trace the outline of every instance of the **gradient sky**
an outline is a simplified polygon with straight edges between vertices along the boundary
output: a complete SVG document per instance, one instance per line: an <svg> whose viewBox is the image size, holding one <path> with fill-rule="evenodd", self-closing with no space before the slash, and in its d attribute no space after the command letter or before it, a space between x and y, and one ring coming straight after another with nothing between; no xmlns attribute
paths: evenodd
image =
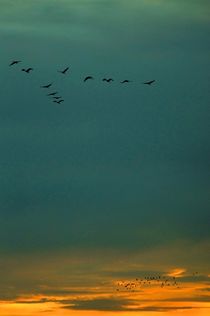
<svg viewBox="0 0 210 316"><path fill-rule="evenodd" d="M210 306L210 163L210 111L209 106L210 88L210 43L209 39L210 23L210 4L207 0L0 0L0 36L1 40L0 71L1 100L0 105L0 216L0 312L2 316L47 315L75 316L156 315L208 316ZM146 285L133 291L115 291L118 281L130 282L146 275L176 276L180 281L180 288L161 289L157 284ZM40 86L51 82L53 86L49 91L59 91L66 101L60 105L53 103ZM31 66L35 70L29 74L22 73L21 68ZM103 77L112 77L115 81L109 85L101 81ZM56 71L68 66L71 70L64 76ZM10 62L16 58L23 63L9 68ZM157 79L153 86L142 85L143 81ZM86 75L92 75L95 80L82 83ZM128 78L132 83L124 85L119 83Z"/></svg>

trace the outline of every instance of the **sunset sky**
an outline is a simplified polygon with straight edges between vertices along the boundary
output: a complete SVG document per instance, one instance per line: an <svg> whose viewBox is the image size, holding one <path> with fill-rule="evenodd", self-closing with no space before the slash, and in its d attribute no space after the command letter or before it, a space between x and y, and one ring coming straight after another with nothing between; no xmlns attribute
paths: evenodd
<svg viewBox="0 0 210 316"><path fill-rule="evenodd" d="M210 0L0 0L0 88L1 92L0 113L0 316L206 316L210 315L210 94ZM57 92L65 101L57 105L47 93ZM29 67L34 69L28 74L20 70ZM103 82L102 78L114 78L112 83ZM157 80L150 86L141 83L153 80ZM21 60L19 64L9 66L13 60ZM57 71L70 67L65 75ZM94 76L93 80L83 81L86 76ZM52 87L45 89L40 87L50 83ZM130 83L121 84L126 78Z"/></svg>

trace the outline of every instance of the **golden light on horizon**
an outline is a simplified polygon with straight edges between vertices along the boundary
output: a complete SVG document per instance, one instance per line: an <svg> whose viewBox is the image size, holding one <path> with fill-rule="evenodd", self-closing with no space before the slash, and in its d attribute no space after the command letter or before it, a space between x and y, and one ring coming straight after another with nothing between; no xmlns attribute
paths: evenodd
<svg viewBox="0 0 210 316"><path fill-rule="evenodd" d="M1 316L36 316L42 314L49 316L100 316L158 316L203 316L209 316L210 304L204 304L207 305L202 307L200 306L193 306L189 309L181 308L178 310L174 309L170 311L157 311L159 312L151 311L134 311L136 310L130 311L93 311L85 310L79 311L62 309L54 303L34 304L26 304L6 303L2 303L1 306ZM199 314L197 313L199 309Z"/></svg>
<svg viewBox="0 0 210 316"><path fill-rule="evenodd" d="M98 292L95 288L86 288L86 293L76 294L76 293L61 295L46 295L42 294L32 295L24 295L10 302L6 301L1 301L1 316L33 316L41 314L48 316L53 316L57 315L62 316L114 316L118 315L123 316L135 316L139 315L144 316L191 316L198 315L199 309L199 316L208 316L210 309L210 301L205 301L209 293L205 283L199 282L187 282L179 289L170 287L166 287L160 290L160 286L156 284L149 285L134 291L124 291L116 293L108 287ZM42 289L46 289L50 290L50 287L42 286Z"/></svg>

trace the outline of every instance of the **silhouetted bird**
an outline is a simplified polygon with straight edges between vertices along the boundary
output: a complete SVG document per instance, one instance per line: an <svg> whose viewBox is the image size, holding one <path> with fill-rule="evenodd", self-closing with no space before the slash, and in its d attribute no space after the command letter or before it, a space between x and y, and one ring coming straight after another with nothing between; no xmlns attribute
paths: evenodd
<svg viewBox="0 0 210 316"><path fill-rule="evenodd" d="M53 99L57 100L62 98L60 97L62 96L53 96Z"/></svg>
<svg viewBox="0 0 210 316"><path fill-rule="evenodd" d="M62 99L58 101L56 100L52 101L58 104L61 104L59 103L64 102L64 100Z"/></svg>
<svg viewBox="0 0 210 316"><path fill-rule="evenodd" d="M121 83L128 83L132 81L129 80L125 80L123 81L119 82Z"/></svg>
<svg viewBox="0 0 210 316"><path fill-rule="evenodd" d="M157 80L150 80L152 81L143 82L143 84L145 84L150 85L156 81Z"/></svg>
<svg viewBox="0 0 210 316"><path fill-rule="evenodd" d="M69 67L65 68L66 69L59 71L61 70L57 71L63 74L66 74L67 70L68 72Z"/></svg>
<svg viewBox="0 0 210 316"><path fill-rule="evenodd" d="M105 81L109 83L112 81L115 81L111 78L107 79L105 78L104 77L102 81Z"/></svg>
<svg viewBox="0 0 210 316"><path fill-rule="evenodd" d="M47 94L47 96L53 96L57 94L59 92L54 92Z"/></svg>
<svg viewBox="0 0 210 316"><path fill-rule="evenodd" d="M85 83L86 81L91 79L91 80L95 79L91 76L87 76L84 80Z"/></svg>
<svg viewBox="0 0 210 316"><path fill-rule="evenodd" d="M41 86L41 88L48 88L52 86L52 83L49 83L51 84Z"/></svg>
<svg viewBox="0 0 210 316"><path fill-rule="evenodd" d="M17 64L21 62L22 61L17 60L15 60L11 62L9 66L12 66Z"/></svg>
<svg viewBox="0 0 210 316"><path fill-rule="evenodd" d="M28 68L26 69L22 69L23 72L30 73L31 70L32 72L33 68Z"/></svg>

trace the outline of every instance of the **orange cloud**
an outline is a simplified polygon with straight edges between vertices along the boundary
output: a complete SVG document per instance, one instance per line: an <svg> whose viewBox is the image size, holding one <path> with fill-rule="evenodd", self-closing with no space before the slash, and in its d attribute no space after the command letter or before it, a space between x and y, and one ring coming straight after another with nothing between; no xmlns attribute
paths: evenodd
<svg viewBox="0 0 210 316"><path fill-rule="evenodd" d="M182 277L183 275L186 271L186 269L182 268L176 268L174 269L173 269L170 271L169 272L167 275L171 277Z"/></svg>

